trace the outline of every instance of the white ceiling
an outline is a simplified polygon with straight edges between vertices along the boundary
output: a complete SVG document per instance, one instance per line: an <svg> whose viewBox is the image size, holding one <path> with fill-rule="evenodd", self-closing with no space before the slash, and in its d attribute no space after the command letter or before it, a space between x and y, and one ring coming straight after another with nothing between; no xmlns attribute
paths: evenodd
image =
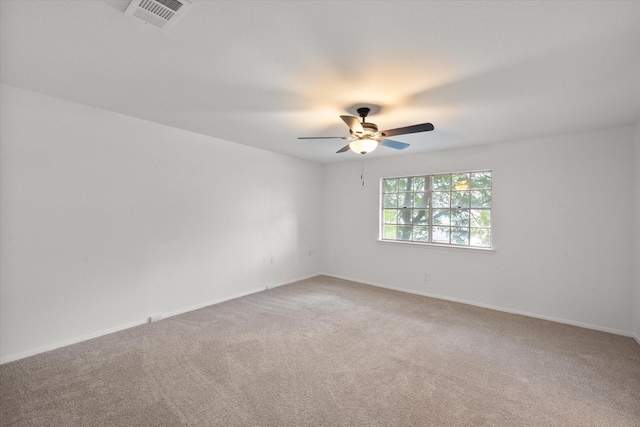
<svg viewBox="0 0 640 427"><path fill-rule="evenodd" d="M227 140L322 163L359 159L356 153L335 154L345 140L296 140L298 136L345 136L349 131L338 115L355 114L355 107L365 104L380 106L380 111L368 119L384 129L431 121L434 131L392 138L412 144L404 152L381 147L367 157L378 157L521 139L635 123L640 117L640 2L561 2L297 1L195 1L192 9L165 34L124 14L128 1L0 1L0 6L0 78L2 83Z"/></svg>

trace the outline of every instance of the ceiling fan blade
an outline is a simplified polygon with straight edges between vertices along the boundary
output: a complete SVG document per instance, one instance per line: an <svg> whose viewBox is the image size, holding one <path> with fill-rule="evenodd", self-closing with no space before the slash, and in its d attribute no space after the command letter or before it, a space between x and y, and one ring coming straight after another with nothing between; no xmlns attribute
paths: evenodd
<svg viewBox="0 0 640 427"><path fill-rule="evenodd" d="M336 152L337 153L342 153L350 150L350 148L349 144L345 146Z"/></svg>
<svg viewBox="0 0 640 427"><path fill-rule="evenodd" d="M349 139L346 137L299 137L296 139Z"/></svg>
<svg viewBox="0 0 640 427"><path fill-rule="evenodd" d="M379 142L380 145L400 150L407 148L410 144L405 143L386 139L381 139Z"/></svg>
<svg viewBox="0 0 640 427"><path fill-rule="evenodd" d="M340 115L341 119L347 124L352 132L358 134L364 134L364 129L359 121L359 119L353 116L344 115Z"/></svg>
<svg viewBox="0 0 640 427"><path fill-rule="evenodd" d="M430 131L434 130L434 126L430 123L421 124L409 126L387 130L380 132L384 137L408 134L421 132Z"/></svg>

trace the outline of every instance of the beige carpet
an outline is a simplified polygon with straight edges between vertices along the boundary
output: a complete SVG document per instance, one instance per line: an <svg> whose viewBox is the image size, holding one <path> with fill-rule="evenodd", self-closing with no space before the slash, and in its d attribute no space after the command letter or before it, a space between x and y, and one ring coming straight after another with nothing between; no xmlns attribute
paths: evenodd
<svg viewBox="0 0 640 427"><path fill-rule="evenodd" d="M630 338L327 278L320 277L263 292L0 366L1 426L451 426L640 426L640 346Z"/></svg>

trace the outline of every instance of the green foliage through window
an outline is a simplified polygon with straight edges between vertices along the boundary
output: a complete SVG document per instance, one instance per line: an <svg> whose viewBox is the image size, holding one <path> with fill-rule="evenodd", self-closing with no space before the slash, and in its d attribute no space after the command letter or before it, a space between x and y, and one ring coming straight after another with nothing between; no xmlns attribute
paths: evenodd
<svg viewBox="0 0 640 427"><path fill-rule="evenodd" d="M491 247L491 216L492 182L491 171L475 171L458 173L391 178L382 179L382 213L381 236L382 240L389 240L477 247Z"/></svg>

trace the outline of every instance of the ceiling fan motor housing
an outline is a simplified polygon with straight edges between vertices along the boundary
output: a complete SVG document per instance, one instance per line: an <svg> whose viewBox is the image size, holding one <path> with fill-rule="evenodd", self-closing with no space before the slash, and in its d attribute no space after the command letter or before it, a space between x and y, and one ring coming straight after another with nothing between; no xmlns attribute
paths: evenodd
<svg viewBox="0 0 640 427"><path fill-rule="evenodd" d="M366 135L372 135L378 132L378 128L376 124L367 122L362 122L361 124L364 129Z"/></svg>

